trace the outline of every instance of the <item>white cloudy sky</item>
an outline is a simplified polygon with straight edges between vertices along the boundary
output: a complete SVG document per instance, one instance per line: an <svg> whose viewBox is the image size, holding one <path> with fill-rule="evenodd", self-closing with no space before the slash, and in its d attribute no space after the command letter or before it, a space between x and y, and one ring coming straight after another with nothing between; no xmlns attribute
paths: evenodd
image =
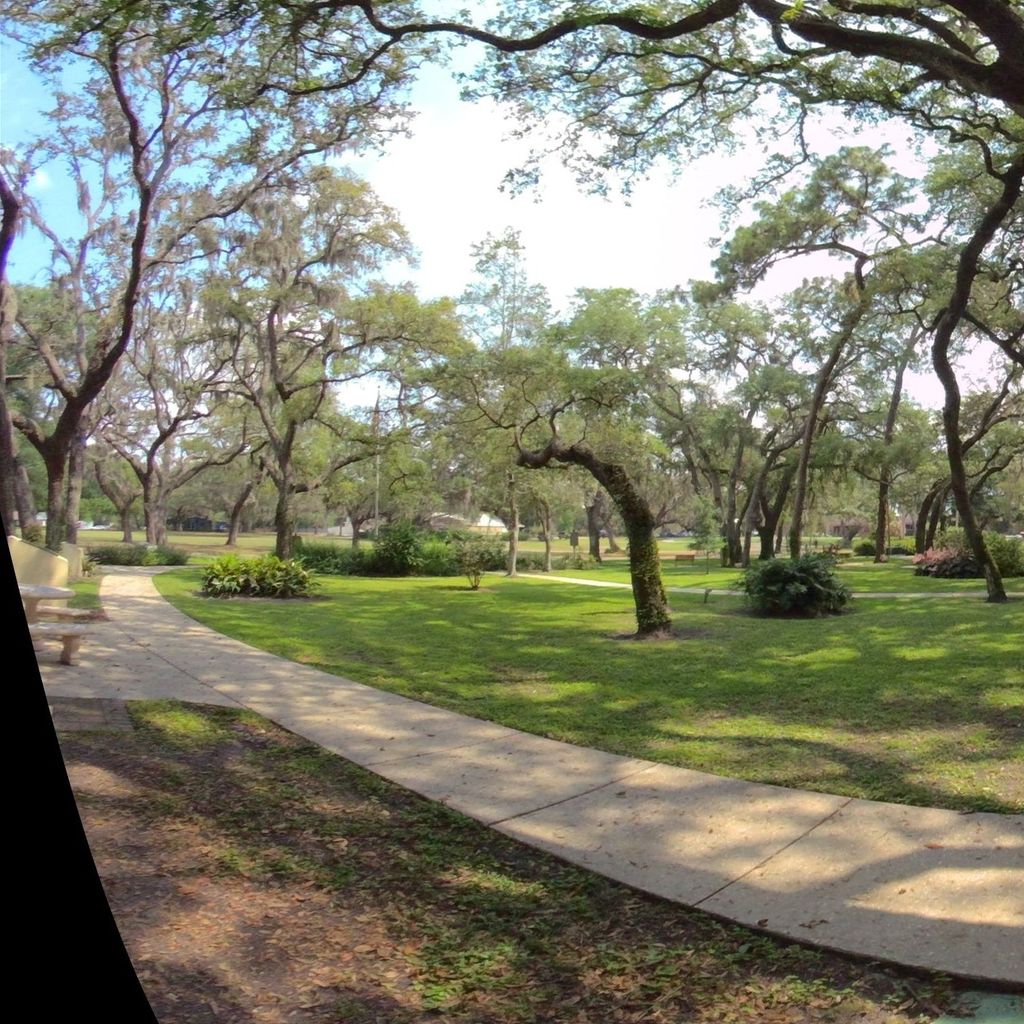
<svg viewBox="0 0 1024 1024"><path fill-rule="evenodd" d="M509 127L500 108L490 103L466 104L459 99L457 83L442 69L427 69L412 94L418 112L411 137L393 141L384 157L355 159L351 166L371 183L381 198L398 212L420 254L418 268L396 268L394 277L412 280L423 297L460 294L472 276L471 246L489 233L498 235L508 226L521 231L531 279L546 286L556 306L563 306L579 287L629 287L645 294L709 276L712 253L707 240L722 233L718 212L707 204L720 186L741 181L751 161L742 157L711 156L695 162L674 176L668 160L649 180L635 184L629 199L581 194L571 174L553 162L547 166L537 192L514 197L500 190L504 173L524 160L528 144L507 139ZM33 112L47 101L9 52L0 51L0 141L14 142L38 122ZM11 256L14 278L25 279L38 269L42 251L20 242ZM908 383L914 398L935 405L941 392L929 374ZM794 285L814 268L792 266L769 283L769 291L778 293ZM835 146L859 141L834 130L820 141ZM901 133L889 132L887 140L898 146ZM48 192L60 191L61 183L55 178ZM877 129L870 141L881 141ZM471 53L460 62L468 67Z"/></svg>

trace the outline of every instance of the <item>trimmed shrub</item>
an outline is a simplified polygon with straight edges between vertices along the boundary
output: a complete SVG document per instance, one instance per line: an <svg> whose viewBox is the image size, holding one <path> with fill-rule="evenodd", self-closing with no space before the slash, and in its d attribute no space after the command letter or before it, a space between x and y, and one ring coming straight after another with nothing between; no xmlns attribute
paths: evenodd
<svg viewBox="0 0 1024 1024"><path fill-rule="evenodd" d="M872 541L861 541L854 545L853 549L855 554L861 556L874 556L876 553L876 544Z"/></svg>
<svg viewBox="0 0 1024 1024"><path fill-rule="evenodd" d="M268 554L261 557L244 559L237 555L229 554L220 557L203 570L201 591L204 595L216 597L247 596L282 598L307 597L317 586L312 574L298 559L282 560L276 556Z"/></svg>
<svg viewBox="0 0 1024 1024"><path fill-rule="evenodd" d="M429 537L423 540L420 547L420 553L418 573L427 576L447 577L459 575L463 571L458 548L445 540L437 538Z"/></svg>
<svg viewBox="0 0 1024 1024"><path fill-rule="evenodd" d="M468 537L455 541L454 548L460 571L466 576L471 590L478 590L484 573L492 558L492 554L489 543L484 539Z"/></svg>
<svg viewBox="0 0 1024 1024"><path fill-rule="evenodd" d="M581 570L595 567L597 563L589 554L585 555L581 553L577 552L572 554L560 556L553 559L552 564L553 569L558 570Z"/></svg>
<svg viewBox="0 0 1024 1024"><path fill-rule="evenodd" d="M953 552L966 553L970 551L965 532L961 527L947 527L938 531L933 546L936 550L944 550Z"/></svg>
<svg viewBox="0 0 1024 1024"><path fill-rule="evenodd" d="M752 563L737 585L745 594L755 613L771 616L786 616L791 615L814 616L840 613L852 596L851 590L834 575L836 557L826 554L813 554L790 560L774 559Z"/></svg>
<svg viewBox="0 0 1024 1024"><path fill-rule="evenodd" d="M397 523L381 529L374 545L372 564L368 567L370 571L380 575L395 576L406 576L415 573L422 563L423 534L410 523Z"/></svg>
<svg viewBox="0 0 1024 1024"><path fill-rule="evenodd" d="M536 572L543 571L545 566L545 562L543 553L537 552L519 552L516 563L517 570L521 571Z"/></svg>
<svg viewBox="0 0 1024 1024"><path fill-rule="evenodd" d="M984 575L980 566L971 555L964 552L945 549L931 549L922 555L916 555L914 561L916 565L915 575L950 579L979 578Z"/></svg>
<svg viewBox="0 0 1024 1024"><path fill-rule="evenodd" d="M87 548L87 555L93 563L126 566L176 566L188 564L189 553L182 549L166 545L160 545L152 547L140 544L112 544Z"/></svg>
<svg viewBox="0 0 1024 1024"><path fill-rule="evenodd" d="M915 546L914 541L909 539L891 544L886 550L886 553L891 556L911 556L915 554Z"/></svg>
<svg viewBox="0 0 1024 1024"><path fill-rule="evenodd" d="M182 549L164 545L160 545L153 549L148 549L143 565L152 565L178 566L187 564L189 557L189 553Z"/></svg>
<svg viewBox="0 0 1024 1024"><path fill-rule="evenodd" d="M966 546L962 530L947 530L940 534L944 546L931 549L923 554L914 556L915 574L946 578L984 578L984 571ZM1000 574L1005 577L1024 575L1024 541L992 532L985 532L984 537L986 546Z"/></svg>
<svg viewBox="0 0 1024 1024"><path fill-rule="evenodd" d="M89 548L89 555L92 560L101 564L127 566L143 566L147 550L144 545L130 544L116 544L99 546Z"/></svg>
<svg viewBox="0 0 1024 1024"><path fill-rule="evenodd" d="M311 571L321 574L332 575L360 575L365 573L373 552L365 548L354 548L326 542L306 542L299 557L305 567Z"/></svg>
<svg viewBox="0 0 1024 1024"><path fill-rule="evenodd" d="M1004 577L1024 576L1024 541L1019 538L1009 537L993 532L985 532L985 539L986 545L1000 573Z"/></svg>

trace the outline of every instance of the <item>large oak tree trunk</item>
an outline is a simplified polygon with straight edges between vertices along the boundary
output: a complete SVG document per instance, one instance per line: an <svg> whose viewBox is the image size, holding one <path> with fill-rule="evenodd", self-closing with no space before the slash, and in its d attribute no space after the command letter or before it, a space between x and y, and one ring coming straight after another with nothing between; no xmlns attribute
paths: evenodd
<svg viewBox="0 0 1024 1024"><path fill-rule="evenodd" d="M229 526L226 546L233 546L237 545L241 529L241 523L244 510L256 486L256 480L251 480L246 482L233 505L229 517Z"/></svg>
<svg viewBox="0 0 1024 1024"><path fill-rule="evenodd" d="M636 488L621 465L602 460L583 442L567 445L554 438L540 451L521 451L518 460L519 464L531 468L542 468L553 460L583 467L604 487L624 522L629 545L629 563L636 615L638 638L666 635L671 629L671 617L661 576L661 567L654 533L656 522L648 504Z"/></svg>
<svg viewBox="0 0 1024 1024"><path fill-rule="evenodd" d="M514 472L509 468L507 475L506 483L509 517L509 542L506 567L506 575L516 578L519 547L520 522L518 497Z"/></svg>
<svg viewBox="0 0 1024 1024"><path fill-rule="evenodd" d="M954 333L965 315L982 254L1020 197L1024 180L1024 151L1016 157L1002 177L1003 188L960 254L954 287L950 300L937 321L932 346L932 364L944 390L943 422L950 473L949 484L971 552L984 571L989 602L1002 603L1008 600L1000 573L987 548L972 505L964 461L964 446L960 431L961 396L956 376L949 359L949 351Z"/></svg>
<svg viewBox="0 0 1024 1024"><path fill-rule="evenodd" d="M600 545L601 537L600 504L602 497L602 492L596 491L590 503L585 506L586 520L588 539L588 550L589 556L598 562L602 561Z"/></svg>
<svg viewBox="0 0 1024 1024"><path fill-rule="evenodd" d="M892 479L892 470L887 463L880 472L876 518L874 563L887 562L888 536L889 496ZM909 362L911 348L909 346L898 364L883 432L883 443L887 448L892 445L895 434L895 427L902 396L904 374Z"/></svg>
<svg viewBox="0 0 1024 1024"><path fill-rule="evenodd" d="M69 452L66 501L65 506L66 527L65 534L68 543L77 544L79 515L86 465L86 437L81 433L73 443Z"/></svg>

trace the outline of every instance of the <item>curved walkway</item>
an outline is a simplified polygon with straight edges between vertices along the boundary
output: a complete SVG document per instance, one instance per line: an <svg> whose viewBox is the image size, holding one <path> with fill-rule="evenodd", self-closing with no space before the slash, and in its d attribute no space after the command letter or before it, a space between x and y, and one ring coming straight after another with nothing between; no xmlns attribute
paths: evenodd
<svg viewBox="0 0 1024 1024"><path fill-rule="evenodd" d="M648 892L774 934L867 957L1003 985L1024 984L1024 815L970 814L881 803L738 781L556 742L412 701L266 654L203 627L164 602L151 582L152 569L110 570L100 590L110 622L98 623L75 669L59 665L51 648L40 654L40 670L49 696L137 699L165 698L246 707L396 783L435 799L530 845Z"/></svg>

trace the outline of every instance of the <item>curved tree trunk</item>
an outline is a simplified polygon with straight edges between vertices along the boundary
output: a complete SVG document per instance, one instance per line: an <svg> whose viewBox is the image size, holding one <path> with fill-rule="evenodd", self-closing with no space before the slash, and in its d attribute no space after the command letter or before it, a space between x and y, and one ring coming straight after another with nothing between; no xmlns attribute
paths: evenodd
<svg viewBox="0 0 1024 1024"><path fill-rule="evenodd" d="M633 484L623 466L601 460L583 441L569 446L555 439L539 451L520 451L518 464L531 468L542 468L554 460L583 467L606 489L624 522L629 545L629 564L636 614L638 638L665 635L671 630L671 619L661 574L661 567L654 533L656 521L646 501Z"/></svg>
<svg viewBox="0 0 1024 1024"><path fill-rule="evenodd" d="M949 350L955 330L965 315L982 254L1020 197L1024 180L1024 152L1020 152L1001 178L1003 185L1002 192L992 205L960 254L952 297L937 321L932 347L932 364L944 390L943 422L950 473L950 486L970 550L984 571L989 602L1002 603L1008 600L1000 573L986 546L971 503L963 454L963 441L960 431L961 396L956 376L949 359Z"/></svg>
<svg viewBox="0 0 1024 1024"><path fill-rule="evenodd" d="M256 480L251 480L246 483L232 507L229 518L229 526L226 546L236 546L240 535L242 515L247 504L256 486Z"/></svg>
<svg viewBox="0 0 1024 1024"><path fill-rule="evenodd" d="M825 399L832 384L832 376L852 331L852 324L849 332L844 331L834 343L827 361L819 372L811 404L804 427L795 482L792 519L789 530L789 552L792 559L800 557L803 540L804 513L808 495L810 463L814 440Z"/></svg>

